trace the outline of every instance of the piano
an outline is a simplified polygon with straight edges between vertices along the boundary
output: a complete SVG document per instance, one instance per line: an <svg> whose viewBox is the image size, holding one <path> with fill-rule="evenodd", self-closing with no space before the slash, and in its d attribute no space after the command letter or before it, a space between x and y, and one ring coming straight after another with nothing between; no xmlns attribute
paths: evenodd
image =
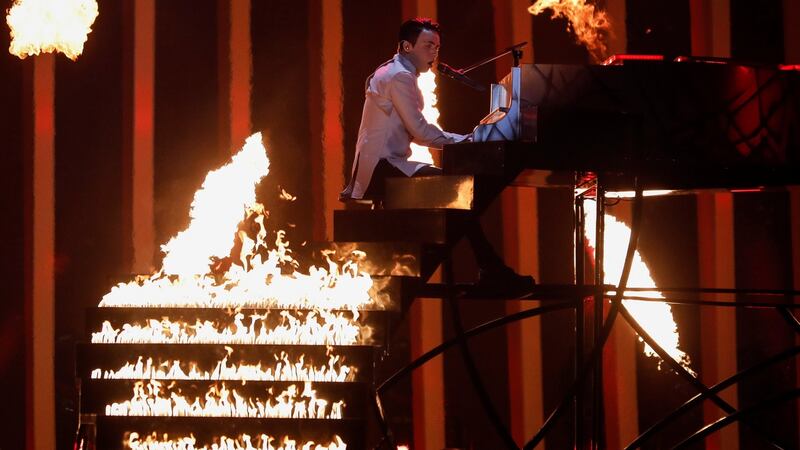
<svg viewBox="0 0 800 450"><path fill-rule="evenodd" d="M722 60L702 60L684 58L680 61L629 61L608 65L572 65L526 64L513 68L508 75L490 90L490 112L473 131L474 142L444 147L442 165L446 175L512 176L517 170L584 171L603 173L613 188L629 189L633 176L639 175L650 189L756 188L800 183L800 72L794 67L744 65Z"/></svg>
<svg viewBox="0 0 800 450"><path fill-rule="evenodd" d="M516 67L491 89L489 113L474 130L474 142L445 145L442 154L443 176L388 179L383 209L335 211L334 236L338 241L382 242L399 241L448 247L463 236L463 223L472 214L480 214L507 185L574 187L575 173L587 172L597 176L606 191L632 191L635 177L646 190L693 191L703 189L758 189L800 184L800 71L771 66L744 65L726 61L689 60L681 61L626 61L621 65L571 65L529 64ZM421 270L424 279L438 261Z"/></svg>

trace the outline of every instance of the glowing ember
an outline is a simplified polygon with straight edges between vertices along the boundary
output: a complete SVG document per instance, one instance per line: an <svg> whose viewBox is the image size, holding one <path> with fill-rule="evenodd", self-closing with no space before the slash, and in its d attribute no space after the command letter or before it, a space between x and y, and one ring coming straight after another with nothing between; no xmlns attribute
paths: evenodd
<svg viewBox="0 0 800 450"><path fill-rule="evenodd" d="M423 117L430 123L435 125L440 128L438 121L440 113L436 107L438 100L435 91L437 86L435 73L430 70L420 74L417 80L417 83L423 97L424 105L422 112ZM428 148L419 145L415 143L411 143L411 148L412 154L408 160L433 164L432 156Z"/></svg>
<svg viewBox="0 0 800 450"><path fill-rule="evenodd" d="M105 415L110 416L174 416L197 417L232 417L318 419L341 419L345 404L342 400L331 402L325 399L318 398L310 382L304 383L304 389L300 392L295 385L291 385L275 397L272 393L272 389L267 390L266 398L245 398L234 389L229 389L225 383L210 386L203 398L197 397L190 399L179 393L169 391L170 387L157 380L150 380L148 384L141 382L135 382L132 398L121 403L113 403L105 406Z"/></svg>
<svg viewBox="0 0 800 450"><path fill-rule="evenodd" d="M345 382L354 380L356 369L341 363L339 355L330 355L327 365L316 366L305 362L305 354L292 361L284 351L279 355L274 355L275 361L272 365L262 367L262 363L233 365L228 362L228 355L218 362L212 371L201 370L196 363L188 363L188 369L184 370L187 365L176 360L154 363L152 357L145 360L140 356L135 363L128 362L116 371L94 369L91 374L92 379L137 379L206 380L286 381Z"/></svg>
<svg viewBox="0 0 800 450"><path fill-rule="evenodd" d="M154 433L143 438L137 432L129 432L125 441L126 449L135 450L346 450L347 445L339 436L334 435L331 442L326 445L316 443L312 441L301 443L287 436L280 440L265 434L255 437L245 434L235 438L224 436L212 440L216 442L210 446L199 446L193 435L171 439L166 435L160 438Z"/></svg>
<svg viewBox="0 0 800 450"><path fill-rule="evenodd" d="M28 56L37 55L41 53L61 52L74 61L82 52L92 25L98 15L98 5L96 0L16 0L8 12L6 21L10 28L11 40L9 52L23 59Z"/></svg>
<svg viewBox="0 0 800 450"><path fill-rule="evenodd" d="M569 27L574 33L578 42L585 45L595 62L600 62L606 59L608 51L606 40L610 32L610 23L606 12L596 8L593 4L588 4L586 0L538 0L528 8L528 12L534 15L540 14L546 9L551 9L551 18L565 18L569 23Z"/></svg>
<svg viewBox="0 0 800 450"><path fill-rule="evenodd" d="M254 314L249 317L249 324L245 325L243 313L236 313L232 326L221 325L211 321L197 319L194 324L164 318L160 320L150 319L143 325L124 324L120 329L115 329L108 320L103 323L101 331L92 333L92 343L171 343L175 344L196 343L245 344L345 345L366 344L370 342L369 329L359 324L357 312L353 312L353 317L349 318L345 313L323 310L306 312L293 311L280 311L281 323L271 328L267 324L268 312L263 315Z"/></svg>
<svg viewBox="0 0 800 450"><path fill-rule="evenodd" d="M669 355L690 371L690 359L679 347L679 334L671 312L671 307L667 303L646 301L624 300L623 303L630 313ZM611 284L619 281L625 257L625 252L630 235L630 230L624 223L617 221L613 216L605 215L605 227L604 282ZM656 286L649 272L648 268L637 251L634 256L627 287L647 287ZM596 240L594 233L596 212L595 205L590 202L585 202L585 220L586 237L590 246L594 248ZM660 291L642 292L637 291L634 295L628 291L624 294L653 298L664 298ZM656 356L655 352L646 343L644 350L648 356Z"/></svg>
<svg viewBox="0 0 800 450"><path fill-rule="evenodd" d="M370 276L360 270L359 265L365 257L333 261L327 253L325 267L310 266L307 274L298 271L299 264L293 257L283 231L278 231L271 238L264 224L267 214L263 205L255 201L255 186L268 172L269 163L259 133L248 138L244 147L229 164L209 173L193 201L190 226L161 248L165 253L163 269L154 275L119 284L103 297L100 307L213 307L361 309L388 307L390 299L370 291L375 287ZM232 250L238 244L240 250L231 256Z"/></svg>

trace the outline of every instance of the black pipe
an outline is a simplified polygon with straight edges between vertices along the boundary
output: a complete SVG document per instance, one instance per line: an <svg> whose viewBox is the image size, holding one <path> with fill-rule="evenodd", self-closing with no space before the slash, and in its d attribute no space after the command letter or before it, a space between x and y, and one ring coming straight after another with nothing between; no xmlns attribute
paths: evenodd
<svg viewBox="0 0 800 450"><path fill-rule="evenodd" d="M764 289L751 289L729 288L698 288L676 287L627 287L625 290L630 292L643 291L676 292L707 293L745 295L780 296L800 296L800 291L796 290ZM615 290L612 285L609 290Z"/></svg>
<svg viewBox="0 0 800 450"><path fill-rule="evenodd" d="M796 333L800 334L800 322L797 318L787 306L783 306L778 309L779 313L782 317L793 329Z"/></svg>
<svg viewBox="0 0 800 450"><path fill-rule="evenodd" d="M699 306L726 307L755 308L790 309L796 309L800 308L800 304L778 304L766 302L729 301L725 302L719 301L673 298L657 298L636 296L624 295L623 300L643 301L654 302L661 302L670 304Z"/></svg>

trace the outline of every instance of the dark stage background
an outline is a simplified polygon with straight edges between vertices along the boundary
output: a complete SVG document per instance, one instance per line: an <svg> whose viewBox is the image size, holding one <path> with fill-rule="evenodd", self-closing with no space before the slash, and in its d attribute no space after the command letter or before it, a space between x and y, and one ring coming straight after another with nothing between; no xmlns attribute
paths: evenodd
<svg viewBox="0 0 800 450"><path fill-rule="evenodd" d="M74 379L74 345L89 340L84 328L84 310L97 304L113 283L129 276L133 239L130 232L132 11L134 0L100 0L100 12L84 51L75 63L59 55L55 67L55 407L58 450L71 449L76 423L77 400ZM230 141L226 41L231 24L225 22L226 0L161 0L156 2L154 77L154 221L157 246L187 226L189 206L206 173L224 163L239 143ZM321 0L253 1L250 14L252 55L251 120L253 131L263 131L271 162L270 174L258 193L271 212L270 227L288 229L290 242L312 241L322 213L315 207L315 158L320 158L320 67L308 56L319 50ZM25 325L25 286L30 284L29 224L31 165L31 59L20 60L4 51L0 55L0 179L3 195L0 249L5 294L0 306L0 382L7 402L0 410L1 450L26 448L25 408L32 388L25 372L29 331ZM341 117L344 147L343 175L349 176L361 112L364 80L378 64L393 56L397 29L412 1L402 0L368 1L342 0ZM789 193L735 194L735 279L738 287L791 288L793 280L791 226ZM693 195L647 200L640 250L659 285L699 287L697 204ZM673 55L692 53L690 0L626 0L627 51ZM443 29L441 59L459 68L494 53L500 31L492 18L500 1L440 0L434 3ZM444 354L445 445L478 449L501 448L501 441L494 433L467 378L457 349ZM785 62L783 1L730 0L730 41L732 57L755 62ZM554 189L538 192L540 283L572 282L571 191ZM630 417L641 431L696 393L673 373L659 368L657 360L643 356L640 343L635 365L638 417ZM572 315L558 312L541 321L543 408L546 416L558 404L572 377ZM737 316L738 364L742 368L795 344L790 330L773 329L772 311ZM489 391L506 424L511 421L506 333L501 331L484 335L471 344ZM534 60L538 63L587 64L588 52L574 42L563 20L530 16ZM487 111L487 98L449 80L439 80L440 124L448 131L468 132ZM739 386L740 406L797 385L796 365L793 360ZM702 374L701 320L698 309L673 307L684 350L691 356L693 369ZM408 382L384 399L399 442L412 442L411 386ZM798 448L796 402L761 416L757 422ZM668 447L704 423L699 408L672 427L654 448ZM506 312L502 302L475 302L464 309L466 328ZM489 209L484 224L498 248L502 248L504 213L499 202ZM564 419L547 437L547 449L572 448L571 419ZM399 364L408 358L410 335L404 321L390 363ZM467 247L457 249L460 279L475 277ZM745 428L740 429L741 449L759 449L762 444ZM498 68L491 64L472 74L481 82L495 81ZM281 187L299 198L293 203L275 201ZM0 49L9 47L9 33L0 33ZM444 335L452 335L452 324L444 318Z"/></svg>

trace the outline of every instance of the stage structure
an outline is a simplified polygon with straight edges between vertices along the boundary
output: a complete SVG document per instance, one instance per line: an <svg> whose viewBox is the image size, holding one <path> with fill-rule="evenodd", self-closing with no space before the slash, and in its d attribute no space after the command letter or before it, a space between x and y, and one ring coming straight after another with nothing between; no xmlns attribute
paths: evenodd
<svg viewBox="0 0 800 450"><path fill-rule="evenodd" d="M79 346L77 368L81 389L81 419L76 448L160 448L169 445L235 449L302 448L398 448L385 417L393 406L380 400L407 375L447 349L457 347L486 414L506 448L537 448L557 420L572 412L577 449L603 448L602 349L616 320L621 318L664 362L696 389L697 395L627 445L637 449L692 406L708 400L727 415L684 438L680 448L736 421L776 448L788 448L750 420L755 413L798 397L798 388L738 411L717 394L723 389L775 363L795 357L800 349L791 348L710 387L654 339L622 302L649 301L723 308L775 308L784 322L775 323L800 332L792 291L627 287L641 224L644 193L655 190L688 195L703 189L770 189L800 183L800 74L791 68L745 66L727 61L618 56L601 66L516 65L502 82L491 87L492 110L475 132L475 142L444 147L442 176L390 180L380 205L335 211L334 243L318 244L293 254L282 234L265 228L265 207L255 202L254 186L269 171L259 136L253 136L229 165L211 173L193 202L191 226L164 246L164 266L159 272L117 285L87 317L92 343ZM474 298L496 298L505 295L454 283L452 251L470 222L508 185L574 188L575 282L569 285L542 285L514 296L542 301L541 306L464 330L459 303ZM574 381L538 432L526 442L515 442L488 395L468 345L469 338L520 320L568 309L576 314ZM392 322L417 297L445 299L457 334L386 379L374 379L381 348L391 350ZM604 223L606 203L622 196L633 202L633 225L620 278L612 283L604 279ZM584 280L586 210L595 210L594 280ZM712 303L696 299L705 292L738 296L738 301ZM370 443L366 427L377 422L382 439ZM775 302L741 300L754 295L775 297ZM443 283L427 281L441 265ZM670 293L669 299L652 298L655 291Z"/></svg>
<svg viewBox="0 0 800 450"><path fill-rule="evenodd" d="M388 180L382 209L336 211L334 239L349 241L412 241L436 251L443 268L444 283L423 285L417 296L445 298L457 335L419 358L376 387L377 400L408 374L449 348L457 346L486 413L507 448L536 449L559 419L572 412L576 449L604 448L602 394L602 350L616 319L620 318L673 370L682 376L698 394L625 446L638 449L690 409L707 400L726 415L685 437L678 447L685 447L734 422L749 428L772 448L790 448L750 421L758 413L797 398L800 390L796 388L738 411L718 395L720 391L764 369L797 356L800 347L789 348L710 387L651 336L623 302L645 301L718 308L771 308L780 312L777 326L800 332L793 299L800 293L788 290L690 289L663 287L627 287L643 214L643 197L654 192L686 196L704 190L770 190L800 183L800 75L795 67L752 66L719 59L678 58L671 62L659 55L616 55L600 66L518 65L518 55L508 77L491 87L491 110L475 131L475 142L446 146L443 153L444 176ZM543 301L544 305L464 330L458 303L474 298L492 298L498 295L454 284L450 251L473 213L479 215L507 185L540 187L569 186L574 189L574 285L538 287L525 298ZM516 321L567 309L575 312L575 379L558 407L550 413L542 428L526 442L515 442L488 395L467 342L470 338ZM604 280L604 233L605 205L623 200L633 201L633 224L627 249L621 276L614 285ZM585 213L594 210L594 280L585 280ZM732 301L705 301L698 298L705 294L728 295ZM393 448L391 430L384 428L387 448ZM456 72L462 79L470 68ZM436 264L421 262L432 271ZM669 299L660 299L660 293L669 293Z"/></svg>

